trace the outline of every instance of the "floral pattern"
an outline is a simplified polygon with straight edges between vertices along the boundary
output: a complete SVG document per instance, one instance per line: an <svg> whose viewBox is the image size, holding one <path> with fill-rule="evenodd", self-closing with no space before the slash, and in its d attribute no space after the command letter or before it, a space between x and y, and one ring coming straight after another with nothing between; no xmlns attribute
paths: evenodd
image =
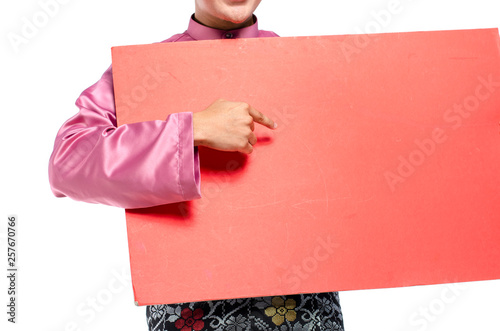
<svg viewBox="0 0 500 331"><path fill-rule="evenodd" d="M172 305L155 305L146 307L147 322L150 331L164 331L168 330L179 331L249 331L253 330L268 331L343 331L343 318L337 292L322 293L238 299L176 304Z"/></svg>
<svg viewBox="0 0 500 331"><path fill-rule="evenodd" d="M162 305L157 305L155 306L151 306L150 309L151 316L155 319L160 319L163 315L165 312L165 307Z"/></svg>
<svg viewBox="0 0 500 331"><path fill-rule="evenodd" d="M232 316L230 316L227 320L227 326L226 330L231 331L243 331L248 329L250 325L249 320L241 315L236 316L238 317Z"/></svg>
<svg viewBox="0 0 500 331"><path fill-rule="evenodd" d="M285 301L280 297L274 297L272 300L272 306L266 308L265 313L267 316L272 317L272 322L278 326L284 323L285 319L292 322L296 319L296 313L294 309L296 307L296 303L294 299L288 299Z"/></svg>
<svg viewBox="0 0 500 331"><path fill-rule="evenodd" d="M204 313L202 309L198 308L193 311L189 308L184 308L181 313L181 317L175 321L175 327L182 331L190 331L194 330L199 331L203 329L205 323L201 319Z"/></svg>

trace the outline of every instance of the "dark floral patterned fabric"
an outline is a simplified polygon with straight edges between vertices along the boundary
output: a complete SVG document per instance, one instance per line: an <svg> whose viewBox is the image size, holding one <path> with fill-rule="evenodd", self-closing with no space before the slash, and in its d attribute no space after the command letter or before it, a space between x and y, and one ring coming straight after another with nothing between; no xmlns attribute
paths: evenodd
<svg viewBox="0 0 500 331"><path fill-rule="evenodd" d="M283 331L287 330L300 331L324 331L328 330L337 331L343 331L343 321L338 292L296 295L223 300L179 304L173 305L154 305L146 307L147 322L150 331L162 331L166 330L181 331L200 331L204 330L231 331L261 330L268 331Z"/></svg>

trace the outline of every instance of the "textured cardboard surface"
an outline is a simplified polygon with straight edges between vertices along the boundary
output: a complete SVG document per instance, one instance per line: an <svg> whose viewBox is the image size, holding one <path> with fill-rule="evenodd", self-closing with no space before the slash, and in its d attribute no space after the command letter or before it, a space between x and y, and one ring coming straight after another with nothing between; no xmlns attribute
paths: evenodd
<svg viewBox="0 0 500 331"><path fill-rule="evenodd" d="M113 48L113 71L119 124L164 118L171 112L203 110L217 98L247 102L277 121L280 127L274 132L256 125L258 142L252 155L217 152L206 149L200 151L202 200L126 212L134 294L139 305L273 295L404 286L495 279L500 278L500 175L498 169L500 158L500 44L497 29L473 30L381 34L368 36L368 43L357 36L335 36L206 41L117 47Z"/></svg>

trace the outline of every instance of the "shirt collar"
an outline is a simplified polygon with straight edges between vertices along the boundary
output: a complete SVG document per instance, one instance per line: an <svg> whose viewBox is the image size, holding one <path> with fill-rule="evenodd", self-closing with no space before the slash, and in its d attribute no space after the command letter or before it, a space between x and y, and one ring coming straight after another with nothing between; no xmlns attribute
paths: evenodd
<svg viewBox="0 0 500 331"><path fill-rule="evenodd" d="M254 23L250 26L238 29L232 30L221 30L209 27L199 23L194 20L194 13L191 17L188 28L186 33L196 40L226 39L243 38L251 38L258 37L258 28L257 17L253 14Z"/></svg>

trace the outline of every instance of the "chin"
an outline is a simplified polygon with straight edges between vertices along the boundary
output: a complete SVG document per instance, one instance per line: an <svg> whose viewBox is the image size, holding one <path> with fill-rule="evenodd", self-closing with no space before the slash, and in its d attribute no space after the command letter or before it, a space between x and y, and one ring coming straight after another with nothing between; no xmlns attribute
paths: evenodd
<svg viewBox="0 0 500 331"><path fill-rule="evenodd" d="M237 24L242 23L246 21L251 18L253 13L260 3L262 1L252 0L222 0L230 2L226 3L220 7L221 12L225 17L223 19Z"/></svg>
<svg viewBox="0 0 500 331"><path fill-rule="evenodd" d="M236 24L240 24L247 21L252 15L248 16L242 17L231 17L225 18L225 20Z"/></svg>
<svg viewBox="0 0 500 331"><path fill-rule="evenodd" d="M232 23L227 25L236 25L248 22L252 17L253 13L260 3L260 0L196 0L196 12L209 23L217 25L223 22Z"/></svg>
<svg viewBox="0 0 500 331"><path fill-rule="evenodd" d="M222 17L221 17L223 20L231 22L237 24L242 23L246 21L250 18L252 17L253 12L248 12L244 11L246 12L236 12L228 13Z"/></svg>

